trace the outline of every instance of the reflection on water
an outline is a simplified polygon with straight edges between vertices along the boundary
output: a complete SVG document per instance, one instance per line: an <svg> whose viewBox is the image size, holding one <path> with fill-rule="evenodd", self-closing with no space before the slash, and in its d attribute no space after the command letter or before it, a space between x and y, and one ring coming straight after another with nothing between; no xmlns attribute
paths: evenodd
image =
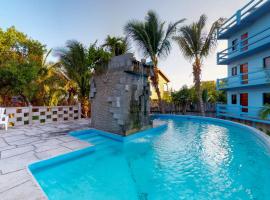
<svg viewBox="0 0 270 200"><path fill-rule="evenodd" d="M231 154L230 150L231 151L230 147L228 143L228 132L226 128L221 128L217 126L213 125L205 125L202 132L201 133L201 142L202 148L201 153L202 151L201 159L213 169L211 170L217 170L219 169L221 165L228 165L230 160Z"/></svg>

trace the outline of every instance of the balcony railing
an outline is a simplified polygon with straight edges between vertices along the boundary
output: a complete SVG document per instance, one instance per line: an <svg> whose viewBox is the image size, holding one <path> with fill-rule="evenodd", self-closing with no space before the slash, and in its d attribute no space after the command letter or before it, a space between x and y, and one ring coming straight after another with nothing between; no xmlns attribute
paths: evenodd
<svg viewBox="0 0 270 200"><path fill-rule="evenodd" d="M219 28L218 33L218 37L219 37L223 34L228 30L234 26L240 24L242 20L249 16L252 13L260 7L266 2L269 0L251 0L250 2L245 5L245 6L238 10L235 14L225 21L221 27Z"/></svg>
<svg viewBox="0 0 270 200"><path fill-rule="evenodd" d="M222 116L240 119L252 121L265 123L270 124L270 117L266 118L268 119L263 119L260 117L260 113L263 108L263 107L242 106L236 105L235 105L217 104L217 116Z"/></svg>
<svg viewBox="0 0 270 200"><path fill-rule="evenodd" d="M222 51L217 53L217 60L218 64L228 64L227 62L232 60L241 56L247 55L253 52L258 49L262 48L267 45L270 45L270 27L269 27L265 29L255 34L254 34L247 38L240 41L236 42L236 44Z"/></svg>
<svg viewBox="0 0 270 200"><path fill-rule="evenodd" d="M243 73L239 75L235 76L231 76L227 78L219 79L217 81L217 89L219 90L232 88L243 87L259 85L266 84L270 83L270 69L265 69L261 70L247 73Z"/></svg>

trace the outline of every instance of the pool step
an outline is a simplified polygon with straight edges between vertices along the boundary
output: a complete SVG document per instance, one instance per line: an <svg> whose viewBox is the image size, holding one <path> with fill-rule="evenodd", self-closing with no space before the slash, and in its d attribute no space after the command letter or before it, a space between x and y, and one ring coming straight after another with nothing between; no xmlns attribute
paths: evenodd
<svg viewBox="0 0 270 200"><path fill-rule="evenodd" d="M89 141L87 140L93 140L99 138L100 138L100 136L96 134L84 134L86 135L82 135L78 137L80 139Z"/></svg>
<svg viewBox="0 0 270 200"><path fill-rule="evenodd" d="M108 144L104 145L97 145L95 148L96 151L105 151L103 150L107 151L108 150L120 148L119 144Z"/></svg>
<svg viewBox="0 0 270 200"><path fill-rule="evenodd" d="M85 141L86 141L94 145L96 151L105 151L117 148L121 143L112 139L103 136L95 133L88 132L83 132L82 134L80 133L76 133L72 134L73 136Z"/></svg>
<svg viewBox="0 0 270 200"><path fill-rule="evenodd" d="M91 132L91 130L83 130L81 131L76 131L71 133L71 136L78 137L85 135L99 135L96 133Z"/></svg>

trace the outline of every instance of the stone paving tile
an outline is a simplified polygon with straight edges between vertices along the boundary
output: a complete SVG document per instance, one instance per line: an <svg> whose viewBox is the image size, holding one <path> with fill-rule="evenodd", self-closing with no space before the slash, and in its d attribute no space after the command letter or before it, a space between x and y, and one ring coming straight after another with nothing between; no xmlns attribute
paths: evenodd
<svg viewBox="0 0 270 200"><path fill-rule="evenodd" d="M84 148L90 145L89 143L83 141L77 140L77 138L67 135L70 131L74 130L89 129L89 120L80 120L73 122L66 122L56 123L41 125L23 126L11 128L7 131L0 129L0 200L32 200L46 199L43 193L27 170L27 166L32 163L40 160L71 152L71 151Z"/></svg>
<svg viewBox="0 0 270 200"><path fill-rule="evenodd" d="M30 138L19 140L11 142L8 143L11 145L23 145L32 143L36 141L39 141L40 140L39 137L30 137Z"/></svg>
<svg viewBox="0 0 270 200"><path fill-rule="evenodd" d="M5 141L4 139L0 138L0 148L3 147L4 147L8 145Z"/></svg>
<svg viewBox="0 0 270 200"><path fill-rule="evenodd" d="M30 180L27 181L13 188L2 193L0 193L1 200L45 200L46 198L40 190L38 186Z"/></svg>
<svg viewBox="0 0 270 200"><path fill-rule="evenodd" d="M51 157L63 154L71 152L72 150L68 148L64 147L58 147L60 148L50 150L37 153L35 153L36 157L42 160L42 159L46 159Z"/></svg>
<svg viewBox="0 0 270 200"><path fill-rule="evenodd" d="M36 147L46 146L51 145L57 145L61 143L62 143L62 141L55 139L57 138L51 138L53 139L48 139L44 141L46 142L40 142L42 143L38 142L33 145Z"/></svg>
<svg viewBox="0 0 270 200"><path fill-rule="evenodd" d="M64 142L68 142L72 141L77 140L77 138L70 136L68 136L64 135L66 136L61 136L57 137L57 139L63 141Z"/></svg>
<svg viewBox="0 0 270 200"><path fill-rule="evenodd" d="M55 149L59 148L59 145L43 145L41 146L35 147L35 150L33 150L37 153L46 151Z"/></svg>
<svg viewBox="0 0 270 200"><path fill-rule="evenodd" d="M26 132L22 130L14 130L16 129L12 130L4 131L0 129L0 133L2 138L6 138L11 136L22 135Z"/></svg>
<svg viewBox="0 0 270 200"><path fill-rule="evenodd" d="M0 169L4 174L7 173L12 172L23 169L30 163L35 162L33 161L38 161L38 158L35 156L33 150L32 152L28 152L21 155L19 155L0 160Z"/></svg>
<svg viewBox="0 0 270 200"><path fill-rule="evenodd" d="M11 149L2 151L1 154L1 159L2 159L18 155L20 155L26 152L32 151L34 150L34 146L30 145L27 146L16 148Z"/></svg>
<svg viewBox="0 0 270 200"><path fill-rule="evenodd" d="M88 147L89 145L89 143L82 141L78 141L79 140L75 141L72 141L61 144L61 146L63 146L73 150L75 150L79 149L83 147Z"/></svg>
<svg viewBox="0 0 270 200"><path fill-rule="evenodd" d="M8 190L9 189L13 188L18 185L22 184L22 183L27 181L30 180L31 177L29 175L26 169L22 169L22 170L17 171L13 173L10 173L2 175L0 179L0 193L1 193Z"/></svg>
<svg viewBox="0 0 270 200"><path fill-rule="evenodd" d="M5 137L5 141L8 143L18 141L19 140L28 139L29 137L25 135L10 135L12 136Z"/></svg>
<svg viewBox="0 0 270 200"><path fill-rule="evenodd" d="M6 150L16 148L16 146L14 145L5 145L7 146L0 147L0 152Z"/></svg>

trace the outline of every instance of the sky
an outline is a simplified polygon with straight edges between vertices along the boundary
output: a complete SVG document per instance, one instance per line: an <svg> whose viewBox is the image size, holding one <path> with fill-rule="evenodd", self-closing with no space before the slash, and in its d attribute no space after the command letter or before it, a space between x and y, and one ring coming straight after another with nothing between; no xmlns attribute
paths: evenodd
<svg viewBox="0 0 270 200"><path fill-rule="evenodd" d="M124 36L123 28L128 21L134 19L143 20L148 10L153 10L157 12L162 21L173 22L183 18L187 19L184 24L188 24L197 20L202 13L208 16L208 29L214 21L220 17L225 17L229 18L238 9L245 5L249 0L146 0L55 0L1 0L0 9L0 28L5 29L11 26L15 26L20 31L24 32L30 37L37 40L47 45L47 49L64 47L67 40L75 39L81 42L86 46L98 39L98 44L102 44L107 35L118 36ZM175 91L185 85L193 85L192 68L191 63L182 56L177 44L173 42L171 52L169 56L160 60L159 65L160 69L167 75L171 82L171 86ZM202 80L214 80L225 77L227 72L225 66L218 66L216 63L216 52L226 48L226 41L220 41L217 47L205 61L202 70ZM135 44L132 44L131 52L135 53L136 58L139 60L144 57ZM51 60L58 60L54 57L50 57Z"/></svg>

